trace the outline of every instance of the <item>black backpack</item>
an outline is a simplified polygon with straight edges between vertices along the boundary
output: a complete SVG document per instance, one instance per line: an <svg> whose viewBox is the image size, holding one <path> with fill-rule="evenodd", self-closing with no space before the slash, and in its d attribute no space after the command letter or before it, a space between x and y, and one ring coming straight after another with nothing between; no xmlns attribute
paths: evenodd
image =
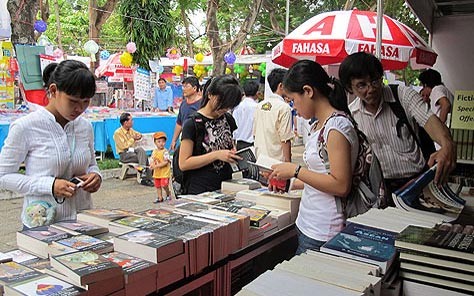
<svg viewBox="0 0 474 296"><path fill-rule="evenodd" d="M391 84L390 87L394 97L396 101L388 103L392 111L398 119L396 126L397 134L398 137L401 138L401 129L403 125L406 125L412 137L418 146L421 150L424 158L428 161L432 153L436 152L435 146L433 141L429 135L423 127L419 126L417 122L415 121L416 126L418 131L418 137L416 134L412 126L409 122L408 118L404 109L400 101L398 94L398 85Z"/></svg>

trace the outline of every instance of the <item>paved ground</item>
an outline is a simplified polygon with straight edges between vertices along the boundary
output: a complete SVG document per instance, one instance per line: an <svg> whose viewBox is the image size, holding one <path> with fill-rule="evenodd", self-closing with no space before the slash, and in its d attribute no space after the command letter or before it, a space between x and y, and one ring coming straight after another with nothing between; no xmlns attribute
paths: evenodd
<svg viewBox="0 0 474 296"><path fill-rule="evenodd" d="M94 207L101 208L118 208L129 209L135 211L144 210L153 207L152 201L155 199L156 191L153 187L142 186L137 183L135 178L132 177L122 181L116 178L105 179L100 189L97 193L93 194L93 199ZM7 251L16 248L16 231L22 228L20 220L20 216L23 200L22 198L13 198L15 199L0 200L1 225L0 230L0 251ZM302 163L302 158L303 146L292 147L293 161L298 163Z"/></svg>

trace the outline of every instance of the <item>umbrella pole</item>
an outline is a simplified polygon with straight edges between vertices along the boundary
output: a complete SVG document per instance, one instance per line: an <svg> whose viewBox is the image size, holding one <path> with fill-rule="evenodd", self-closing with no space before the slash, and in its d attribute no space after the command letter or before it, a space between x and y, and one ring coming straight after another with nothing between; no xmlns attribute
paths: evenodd
<svg viewBox="0 0 474 296"><path fill-rule="evenodd" d="M383 13L383 0L377 0L377 13L376 32L376 56L380 61L381 59L381 53L382 33Z"/></svg>

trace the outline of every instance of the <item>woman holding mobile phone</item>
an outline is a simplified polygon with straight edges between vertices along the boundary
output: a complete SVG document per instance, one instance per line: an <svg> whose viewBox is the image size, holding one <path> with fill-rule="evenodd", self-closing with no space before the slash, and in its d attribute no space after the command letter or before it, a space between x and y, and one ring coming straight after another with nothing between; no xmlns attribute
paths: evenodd
<svg viewBox="0 0 474 296"><path fill-rule="evenodd" d="M23 208L21 218L25 228L50 224L57 221L75 219L77 210L88 209L92 207L91 193L95 192L99 189L102 179L96 162L92 127L90 122L80 116L89 105L90 99L95 94L96 86L94 77L85 64L72 60L65 60L59 64L55 63L49 65L44 69L43 77L49 102L47 106L18 119L11 124L8 136L0 153L0 188L18 192L24 195ZM69 181L76 176L83 184L79 187L73 182ZM18 172L21 163L25 163L25 175ZM31 219L40 213L46 217Z"/></svg>

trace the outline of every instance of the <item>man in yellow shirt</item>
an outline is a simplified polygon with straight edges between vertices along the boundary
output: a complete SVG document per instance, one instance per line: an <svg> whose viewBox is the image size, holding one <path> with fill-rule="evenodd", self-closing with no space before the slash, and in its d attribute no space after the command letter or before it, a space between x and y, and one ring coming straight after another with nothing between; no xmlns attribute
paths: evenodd
<svg viewBox="0 0 474 296"><path fill-rule="evenodd" d="M137 163L143 168L141 178L140 184L148 186L153 186L153 182L149 176L148 162L148 158L144 149L140 147L136 147L136 142L142 139L142 134L133 129L133 119L130 113L125 112L121 114L120 119L121 127L117 129L114 133L113 138L115 142L116 150L119 155L119 158L122 163Z"/></svg>

